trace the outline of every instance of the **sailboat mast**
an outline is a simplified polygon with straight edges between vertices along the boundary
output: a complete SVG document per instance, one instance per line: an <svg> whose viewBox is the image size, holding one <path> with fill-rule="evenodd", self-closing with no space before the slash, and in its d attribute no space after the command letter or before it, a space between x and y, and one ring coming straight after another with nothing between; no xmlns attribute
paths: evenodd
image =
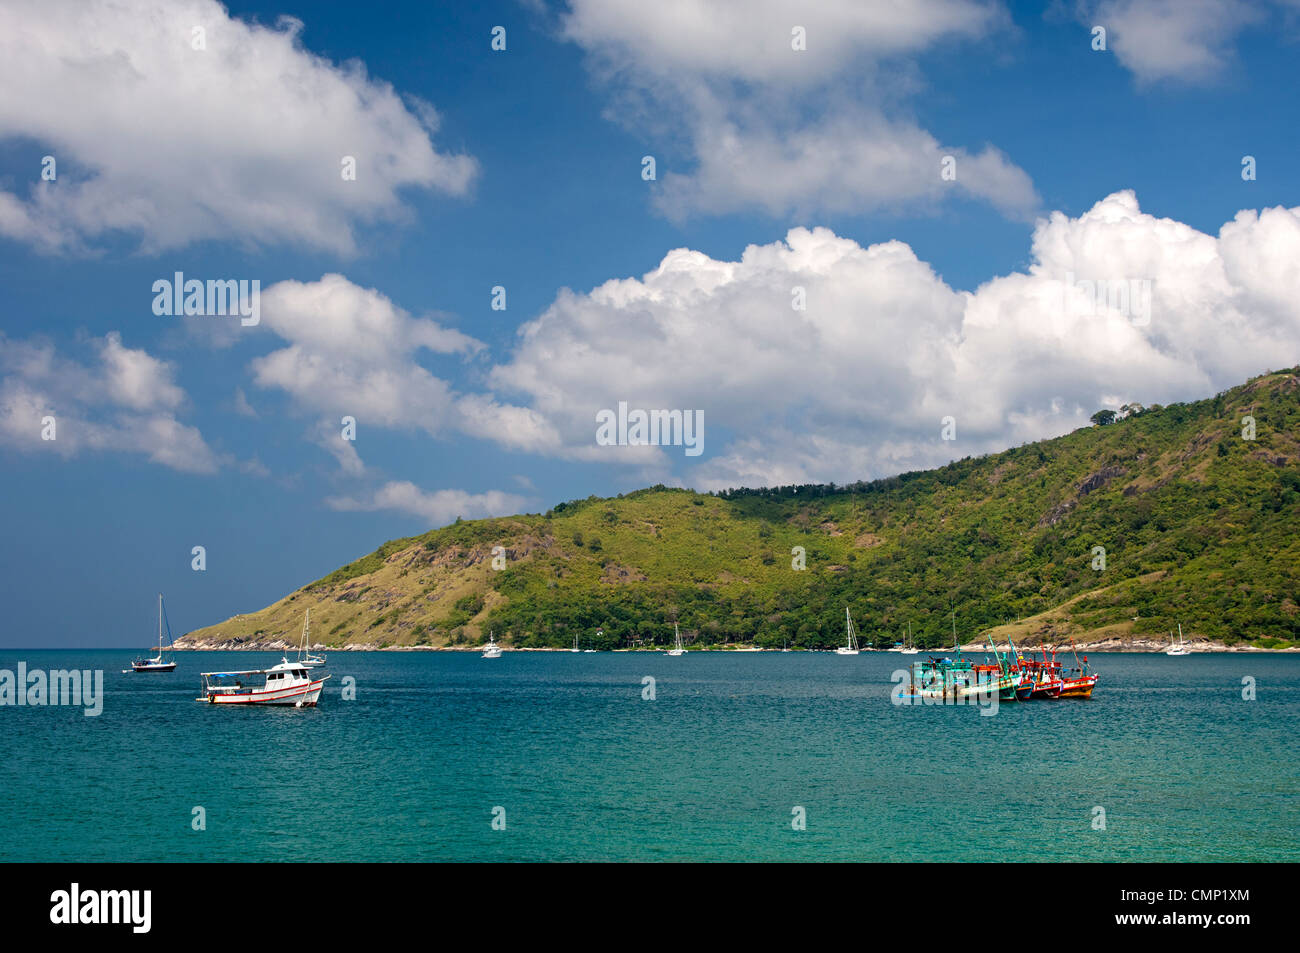
<svg viewBox="0 0 1300 953"><path fill-rule="evenodd" d="M159 597L158 634L159 658L162 656L162 640L163 618L163 598L160 592Z"/></svg>

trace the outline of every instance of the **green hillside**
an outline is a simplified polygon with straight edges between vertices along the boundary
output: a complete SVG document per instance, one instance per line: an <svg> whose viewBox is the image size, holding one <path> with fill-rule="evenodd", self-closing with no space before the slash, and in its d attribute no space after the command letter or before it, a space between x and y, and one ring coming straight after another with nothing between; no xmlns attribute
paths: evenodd
<svg viewBox="0 0 1300 953"><path fill-rule="evenodd" d="M476 645L491 629L513 647L571 646L575 636L602 649L671 641L674 616L697 645L751 642L764 647L826 647L839 643L847 604L865 640L894 641L910 623L921 646L950 644L951 608L964 641L1009 622L997 635L1086 641L1164 635L1180 621L1187 636L1276 648L1300 637L1300 368L1269 374L1205 401L1139 410L1115 422L941 468L847 486L815 485L703 494L661 487L561 504L546 514L461 522L412 538L396 540L258 612L190 633L184 644L256 644L297 638L304 608L311 607L313 641L330 646ZM1242 439L1242 417L1256 418L1256 439ZM806 570L792 569L793 548L806 551ZM1106 549L1104 570L1092 569L1097 545ZM507 566L493 569L493 548L500 546Z"/></svg>

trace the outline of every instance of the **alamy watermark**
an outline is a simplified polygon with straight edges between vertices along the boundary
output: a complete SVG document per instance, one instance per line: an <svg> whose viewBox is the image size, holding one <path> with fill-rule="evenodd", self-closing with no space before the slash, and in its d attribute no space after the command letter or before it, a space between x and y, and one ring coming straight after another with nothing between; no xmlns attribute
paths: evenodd
<svg viewBox="0 0 1300 953"><path fill-rule="evenodd" d="M617 410L603 409L596 413L596 443L600 446L684 446L686 456L698 456L703 452L704 423L702 410L660 410L628 409L627 401L619 401Z"/></svg>
<svg viewBox="0 0 1300 953"><path fill-rule="evenodd" d="M1151 323L1153 280L1146 278L1078 279L1073 272L1067 272L1062 287L1062 312L1071 316L1085 315L1094 316L1109 311L1125 316L1134 327L1145 327Z"/></svg>
<svg viewBox="0 0 1300 953"><path fill-rule="evenodd" d="M157 279L151 287L154 294L153 313L158 316L211 316L240 315L242 326L255 326L260 323L260 279L209 279L205 282L198 279L185 279L182 272L175 272L173 279Z"/></svg>
<svg viewBox="0 0 1300 953"><path fill-rule="evenodd" d="M84 716L91 717L101 715L103 708L103 670L52 670L48 672L38 669L28 670L26 662L18 662L17 671L0 668L0 706L84 706Z"/></svg>

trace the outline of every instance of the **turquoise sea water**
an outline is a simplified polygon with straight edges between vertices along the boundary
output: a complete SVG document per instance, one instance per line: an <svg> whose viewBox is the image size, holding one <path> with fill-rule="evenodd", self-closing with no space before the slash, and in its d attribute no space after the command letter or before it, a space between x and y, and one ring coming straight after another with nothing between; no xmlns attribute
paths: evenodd
<svg viewBox="0 0 1300 953"><path fill-rule="evenodd" d="M1296 743L1300 714L1300 655L1094 655L1101 682L1094 699L1005 704L990 718L975 707L892 706L890 674L921 655L789 653L590 654L510 652L494 662L469 653L334 653L320 708L220 708L197 703L200 670L258 668L279 660L272 653L178 653L174 675L121 674L133 651L0 651L0 669L103 668L106 694L102 716L86 717L74 708L0 707L0 861L369 860L1300 861L1300 778ZM343 676L355 677L356 700L341 699ZM1241 699L1245 675L1257 682L1257 701ZM791 829L793 808L806 810L807 830ZM195 806L206 811L206 831L191 829ZM655 677L655 700L643 700L643 677ZM1105 808L1106 830L1093 830L1095 806ZM504 808L505 830L491 827L496 807Z"/></svg>

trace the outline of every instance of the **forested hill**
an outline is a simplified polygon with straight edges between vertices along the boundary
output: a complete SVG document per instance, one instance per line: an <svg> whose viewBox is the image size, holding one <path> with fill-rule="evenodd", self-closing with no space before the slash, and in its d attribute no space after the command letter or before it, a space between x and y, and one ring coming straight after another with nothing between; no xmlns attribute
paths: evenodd
<svg viewBox="0 0 1300 953"><path fill-rule="evenodd" d="M910 623L921 646L950 645L951 609L964 642L998 626L994 634L1082 642L1162 636L1180 622L1186 635L1273 648L1300 637L1300 369L1272 373L1200 402L1133 409L1128 416L1053 439L927 471L844 487L815 485L703 494L661 487L561 504L546 514L460 522L416 537L394 541L261 610L189 634L182 645L254 645L297 640L304 608L311 607L314 643L381 647L477 644L492 629L508 646L538 646L611 648L671 641L674 616L695 644L750 642L767 647L827 647L841 642L847 604L865 641L893 642ZM806 552L806 570L791 568L796 546ZM1243 438L1243 416L1255 419L1255 439ZM506 568L493 569L495 546Z"/></svg>

